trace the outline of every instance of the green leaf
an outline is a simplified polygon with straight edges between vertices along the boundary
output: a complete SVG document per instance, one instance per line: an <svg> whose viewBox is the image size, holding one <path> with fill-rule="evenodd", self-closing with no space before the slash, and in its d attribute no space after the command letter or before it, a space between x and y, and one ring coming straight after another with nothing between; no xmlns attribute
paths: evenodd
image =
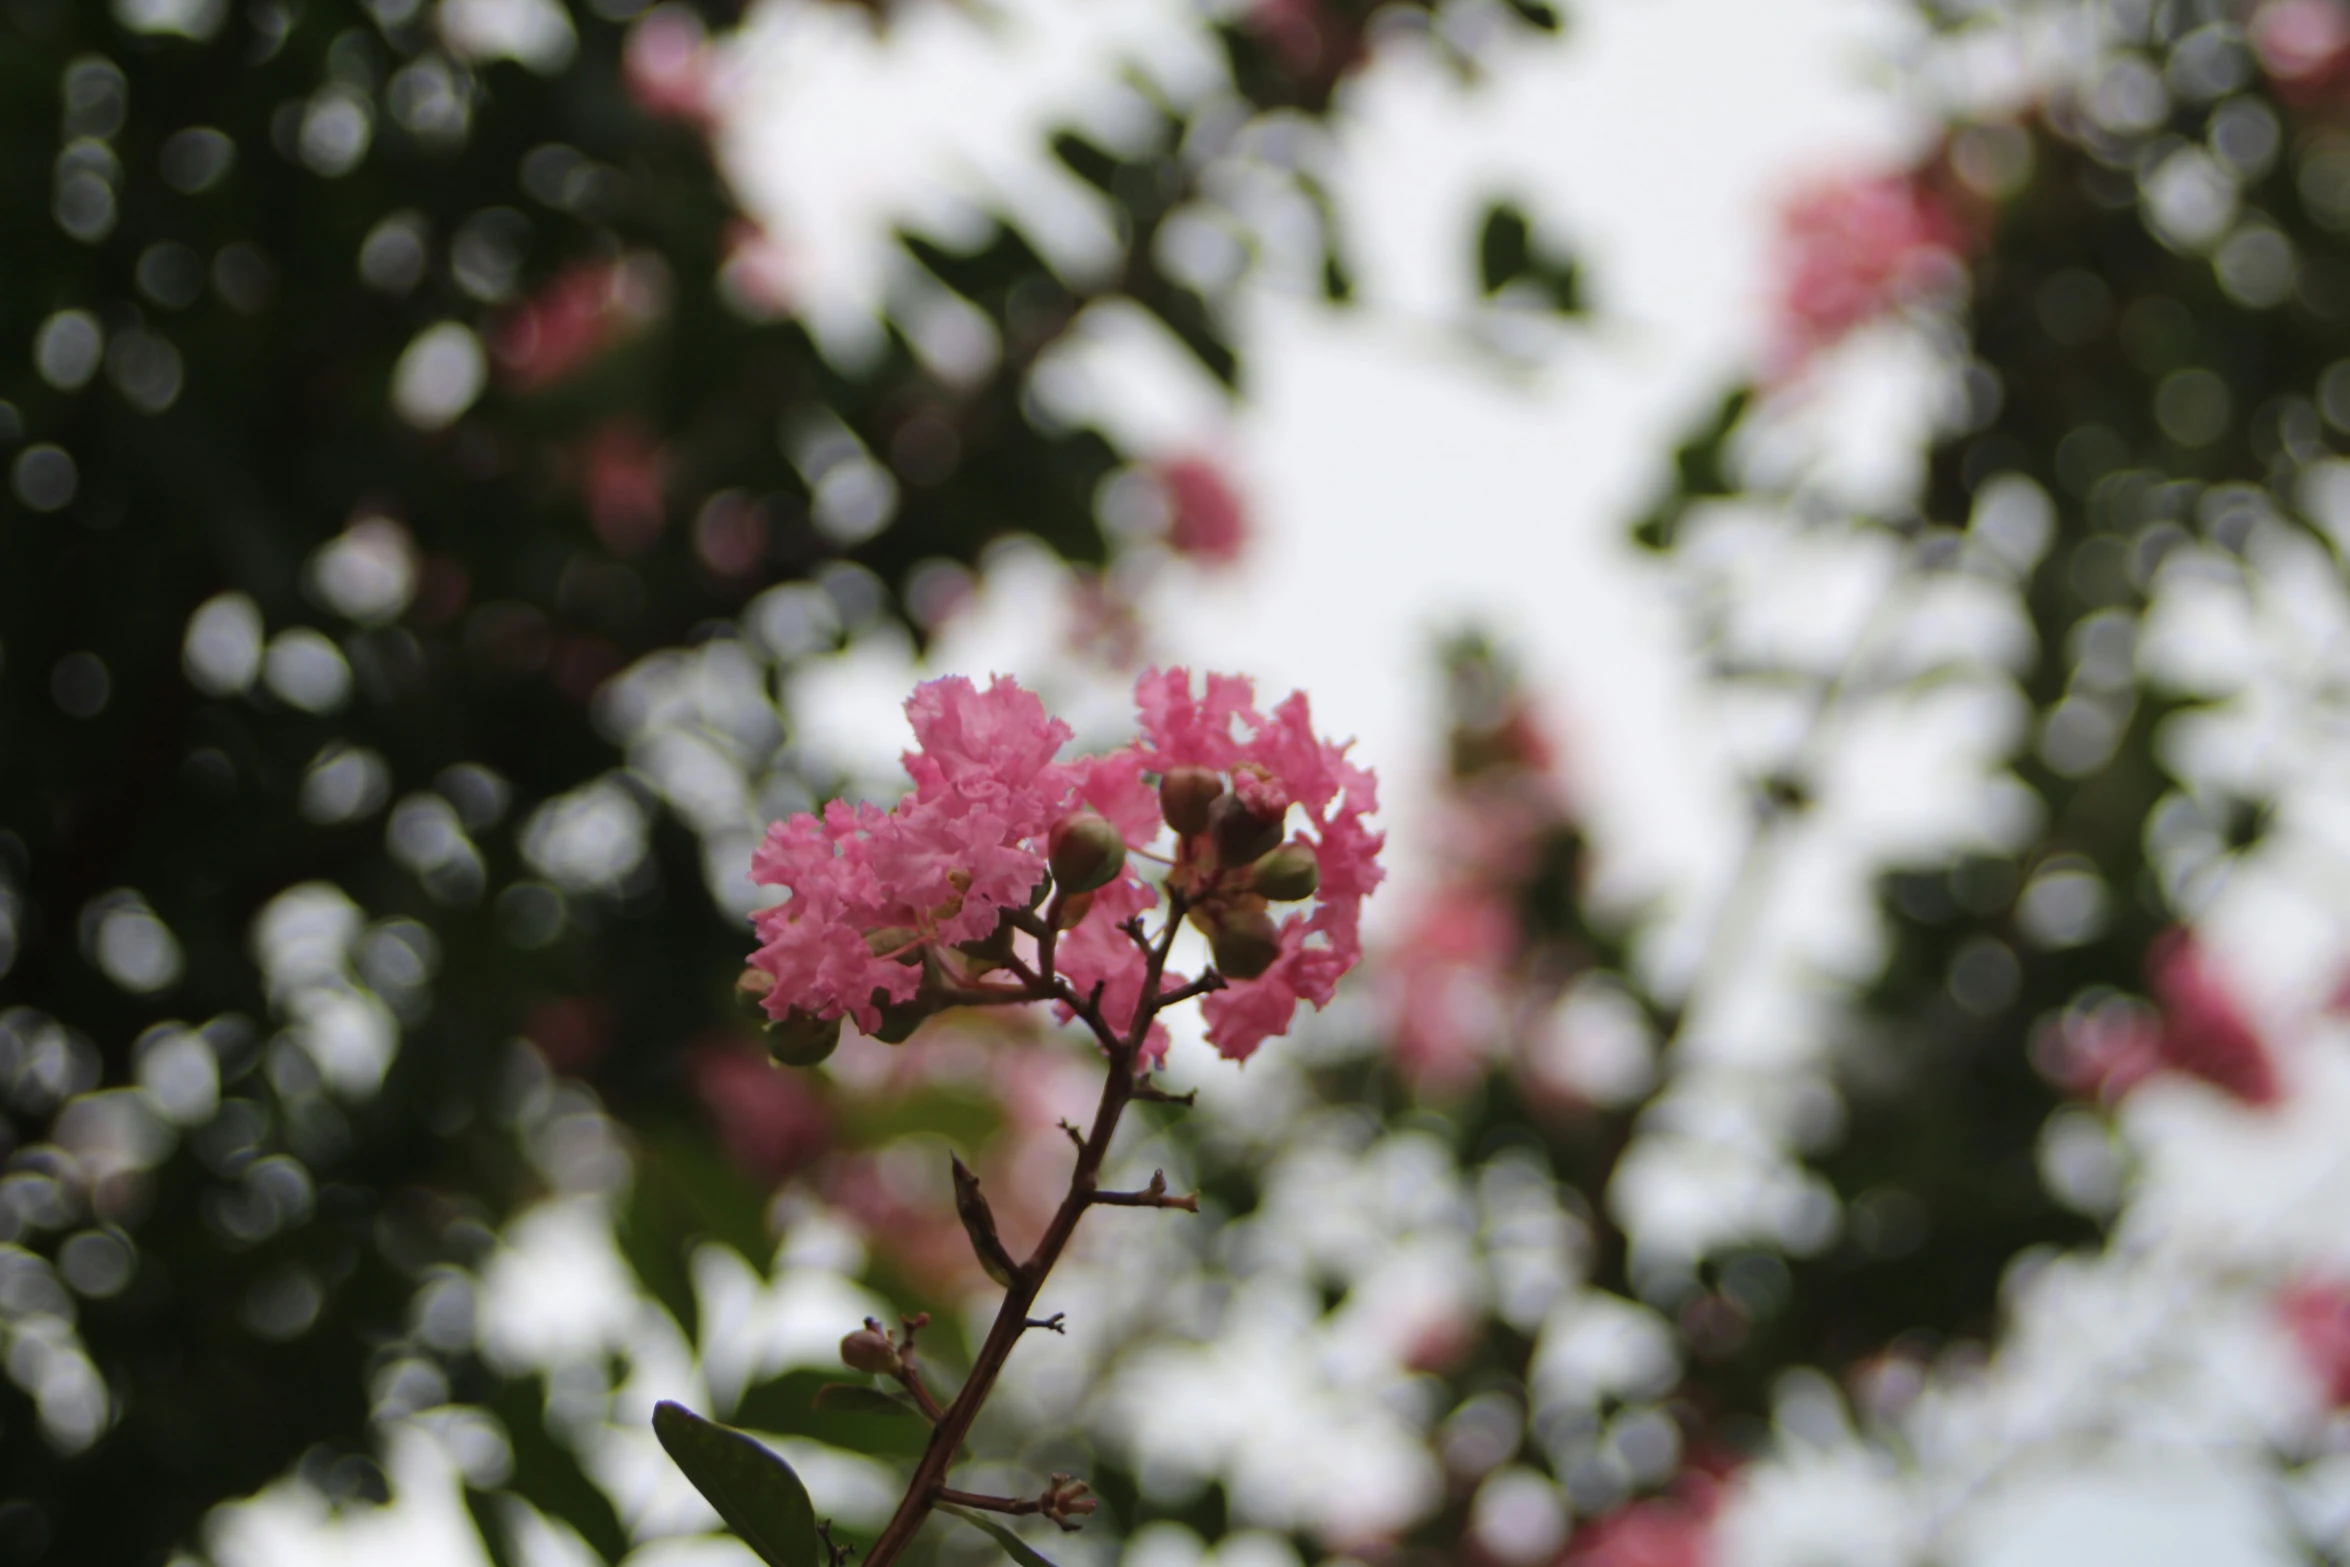
<svg viewBox="0 0 2350 1567"><path fill-rule="evenodd" d="M906 1459L920 1456L927 1444L930 1426L920 1414L873 1388L851 1388L813 1370L798 1370L748 1388L729 1414L730 1423L762 1432L810 1438L843 1449L877 1457Z"/></svg>
<svg viewBox="0 0 2350 1567"><path fill-rule="evenodd" d="M1525 214L1513 204L1497 201L1488 208L1479 236L1479 273L1482 292L1490 296L1531 269L1531 229Z"/></svg>
<svg viewBox="0 0 2350 1567"><path fill-rule="evenodd" d="M919 1415L899 1399L877 1388L853 1384L834 1382L819 1387L812 1401L814 1410L886 1416Z"/></svg>
<svg viewBox="0 0 2350 1567"><path fill-rule="evenodd" d="M1052 1562L1010 1529L981 1513L954 1504L942 1504L940 1510L954 1515L993 1538L1020 1567L1056 1567Z"/></svg>
<svg viewBox="0 0 2350 1567"><path fill-rule="evenodd" d="M508 1532L498 1514L499 1496L467 1486L462 1489L464 1502L492 1567L520 1567L510 1548Z"/></svg>
<svg viewBox="0 0 2350 1567"><path fill-rule="evenodd" d="M652 1424L663 1447L731 1529L771 1567L818 1567L821 1556L812 1502L795 1472L779 1457L749 1435L705 1420L672 1401L657 1404Z"/></svg>

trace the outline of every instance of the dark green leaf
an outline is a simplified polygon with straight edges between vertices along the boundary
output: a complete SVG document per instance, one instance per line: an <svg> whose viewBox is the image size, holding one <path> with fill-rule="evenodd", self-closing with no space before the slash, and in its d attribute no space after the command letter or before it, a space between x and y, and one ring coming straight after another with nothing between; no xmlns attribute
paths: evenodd
<svg viewBox="0 0 2350 1567"><path fill-rule="evenodd" d="M910 1415L920 1419L919 1414L896 1397L879 1389L861 1385L835 1382L826 1384L817 1390L811 1406L818 1411L871 1414L887 1416Z"/></svg>
<svg viewBox="0 0 2350 1567"><path fill-rule="evenodd" d="M664 1401L655 1408L652 1427L664 1448L731 1529L771 1567L817 1567L822 1556L812 1503L796 1473L778 1456L747 1434L705 1420L678 1404Z"/></svg>
<svg viewBox="0 0 2350 1567"><path fill-rule="evenodd" d="M1479 237L1479 272L1481 292L1491 295L1528 272L1531 266L1531 229L1525 214L1512 203L1496 202L1488 208Z"/></svg>
<svg viewBox="0 0 2350 1567"><path fill-rule="evenodd" d="M906 1459L919 1456L928 1442L929 1423L918 1413L876 1389L848 1387L815 1370L799 1370L749 1387L728 1415L732 1424L762 1432L811 1438L839 1448L878 1457Z"/></svg>
<svg viewBox="0 0 2350 1567"><path fill-rule="evenodd" d="M940 1510L954 1515L993 1538L1020 1567L1056 1567L1052 1562L1010 1529L982 1513L952 1504L943 1504Z"/></svg>
<svg viewBox="0 0 2350 1567"><path fill-rule="evenodd" d="M463 1488L464 1502L492 1567L518 1567L504 1522L498 1515L500 1499L497 1495L468 1486Z"/></svg>

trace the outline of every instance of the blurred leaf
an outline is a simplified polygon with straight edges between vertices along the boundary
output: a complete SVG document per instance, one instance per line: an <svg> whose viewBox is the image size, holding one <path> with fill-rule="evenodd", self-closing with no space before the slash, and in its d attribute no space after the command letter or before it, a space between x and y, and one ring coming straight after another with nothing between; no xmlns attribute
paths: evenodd
<svg viewBox="0 0 2350 1567"><path fill-rule="evenodd" d="M1543 33L1558 34L1564 30L1564 18L1557 9L1541 0L1506 0L1510 10L1531 27Z"/></svg>
<svg viewBox="0 0 2350 1567"><path fill-rule="evenodd" d="M1531 228L1522 210L1508 202L1497 202L1489 206L1481 228L1478 244L1480 288L1484 294L1491 295L1528 272L1531 264Z"/></svg>
<svg viewBox="0 0 2350 1567"><path fill-rule="evenodd" d="M821 1556L812 1502L797 1474L778 1456L747 1434L702 1419L674 1401L657 1404L652 1424L663 1447L734 1532L772 1567L818 1567Z"/></svg>
<svg viewBox="0 0 2350 1567"><path fill-rule="evenodd" d="M547 1515L569 1524L604 1561L617 1563L630 1549L631 1540L606 1494L590 1479L569 1449L558 1442L546 1428L543 1385L535 1376L502 1385L488 1405L505 1427L514 1467L506 1488Z"/></svg>
<svg viewBox="0 0 2350 1567"><path fill-rule="evenodd" d="M1668 551L1678 542L1678 530L1692 500L1733 495L1737 488L1726 468L1727 444L1754 395L1751 386L1736 386L1718 403L1710 418L1675 450L1673 487L1632 530L1634 540L1646 549Z"/></svg>
<svg viewBox="0 0 2350 1567"><path fill-rule="evenodd" d="M929 1425L920 1415L873 1389L852 1389L821 1371L802 1369L750 1386L730 1412L731 1423L757 1431L815 1439L836 1447L877 1457L910 1458L919 1456L928 1442ZM871 1395L867 1398L847 1399L845 1394L852 1391Z"/></svg>
<svg viewBox="0 0 2350 1567"><path fill-rule="evenodd" d="M958 1505L942 1504L940 1510L952 1514L994 1539L1020 1567L1056 1567L1051 1561L1011 1530L984 1514Z"/></svg>
<svg viewBox="0 0 2350 1567"><path fill-rule="evenodd" d="M496 1494L465 1486L462 1493L464 1501L491 1567L520 1567L511 1547L504 1520L499 1516L500 1500Z"/></svg>
<svg viewBox="0 0 2350 1567"><path fill-rule="evenodd" d="M919 1413L895 1396L875 1387L833 1382L819 1388L812 1401L812 1407L819 1412L861 1413L891 1415L912 1415L919 1419Z"/></svg>
<svg viewBox="0 0 2350 1567"><path fill-rule="evenodd" d="M995 1135L1003 1126L1003 1114L996 1101L981 1094L954 1088L926 1088L887 1103L865 1106L843 1105L844 1133L848 1141L859 1146L875 1146L906 1137L933 1135L965 1149L977 1149Z"/></svg>
<svg viewBox="0 0 2350 1567"><path fill-rule="evenodd" d="M1052 135L1051 146L1054 154L1078 177L1106 193L1113 192L1120 166L1120 159L1076 132L1063 131Z"/></svg>

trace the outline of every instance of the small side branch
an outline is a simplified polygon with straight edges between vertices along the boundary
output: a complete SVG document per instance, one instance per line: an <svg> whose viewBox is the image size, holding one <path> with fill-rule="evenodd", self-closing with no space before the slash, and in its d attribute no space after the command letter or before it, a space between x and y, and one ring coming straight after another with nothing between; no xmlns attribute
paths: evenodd
<svg viewBox="0 0 2350 1567"><path fill-rule="evenodd" d="M835 1540L832 1533L832 1522L829 1518L818 1521L817 1529L828 1563L828 1567L843 1567L858 1549L853 1543Z"/></svg>
<svg viewBox="0 0 2350 1567"><path fill-rule="evenodd" d="M1055 1312L1048 1317L1042 1318L1031 1317L1025 1319L1023 1325L1024 1330L1046 1330L1066 1336L1065 1313Z"/></svg>
<svg viewBox="0 0 2350 1567"><path fill-rule="evenodd" d="M1156 1005L1162 1009L1202 995L1213 993L1226 988L1227 982L1222 974L1211 970L1198 978L1159 996Z"/></svg>
<svg viewBox="0 0 2350 1567"><path fill-rule="evenodd" d="M1177 1209L1198 1213L1198 1197L1196 1193L1182 1196L1169 1195L1163 1171L1155 1171L1149 1185L1141 1191L1128 1192L1094 1191L1087 1194L1086 1199L1090 1204L1101 1205Z"/></svg>
<svg viewBox="0 0 2350 1567"><path fill-rule="evenodd" d="M1019 1516L1036 1514L1042 1510L1040 1501L1033 1499L1018 1499L964 1491L942 1485L935 1494L939 1502L973 1509Z"/></svg>
<svg viewBox="0 0 2350 1567"><path fill-rule="evenodd" d="M1181 1106L1188 1108L1196 1105L1197 1089L1190 1090L1180 1094L1169 1093L1145 1077L1137 1080L1132 1092L1132 1097L1139 1102Z"/></svg>

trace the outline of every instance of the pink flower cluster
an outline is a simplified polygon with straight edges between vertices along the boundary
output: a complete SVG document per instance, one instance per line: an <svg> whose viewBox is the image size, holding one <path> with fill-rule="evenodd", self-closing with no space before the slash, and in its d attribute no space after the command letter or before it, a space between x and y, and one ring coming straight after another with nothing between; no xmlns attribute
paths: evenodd
<svg viewBox="0 0 2350 1567"><path fill-rule="evenodd" d="M890 809L841 801L774 825L753 858L753 881L789 889L790 899L755 916L760 945L749 961L774 981L763 1002L772 1016L852 1017L869 1034L881 1027L883 1004L912 1002L942 972L953 979L958 945L997 937L1006 912L1029 908L1046 873L1052 830L1080 811L1099 813L1132 850L1148 850L1165 827L1153 776L1174 767L1203 767L1232 775L1232 791L1263 816L1298 810L1319 875L1318 901L1281 922L1277 957L1255 978L1234 979L1204 1000L1209 1039L1227 1058L1242 1059L1289 1026L1299 1001L1326 1005L1340 976L1360 960L1359 904L1382 877L1376 857L1383 840L1362 822L1377 807L1374 775L1313 734L1306 697L1294 693L1268 715L1256 709L1250 681L1211 674L1197 697L1187 670L1147 671L1137 685L1141 732L1136 742L1101 755L1057 760L1072 732L1031 693L1000 675L984 691L958 676L921 685L905 705L918 745L902 759L915 788ZM1161 902L1130 856L1112 879L1092 892L1056 940L1055 969L1080 997L1100 989L1102 1014L1123 1032L1146 1004L1147 958L1121 925ZM1166 1036L1153 1025L1150 1055L1162 1055Z"/></svg>
<svg viewBox="0 0 2350 1567"><path fill-rule="evenodd" d="M2268 1106L2281 1098L2281 1087L2270 1052L2200 945L2188 931L2174 927L2154 939L2147 956L2148 984L2161 1009L2157 1015L2125 1004L2110 1005L2067 1019L2057 1039L2051 1075L2070 1090L2116 1102L2145 1079L2167 1070L2203 1079L2249 1105Z"/></svg>
<svg viewBox="0 0 2350 1567"><path fill-rule="evenodd" d="M1785 205L1780 220L1781 284L1775 372L1787 376L1860 325L1899 306L1955 271L1966 245L1965 231L1948 205L1910 174L1829 180L1801 192Z"/></svg>

